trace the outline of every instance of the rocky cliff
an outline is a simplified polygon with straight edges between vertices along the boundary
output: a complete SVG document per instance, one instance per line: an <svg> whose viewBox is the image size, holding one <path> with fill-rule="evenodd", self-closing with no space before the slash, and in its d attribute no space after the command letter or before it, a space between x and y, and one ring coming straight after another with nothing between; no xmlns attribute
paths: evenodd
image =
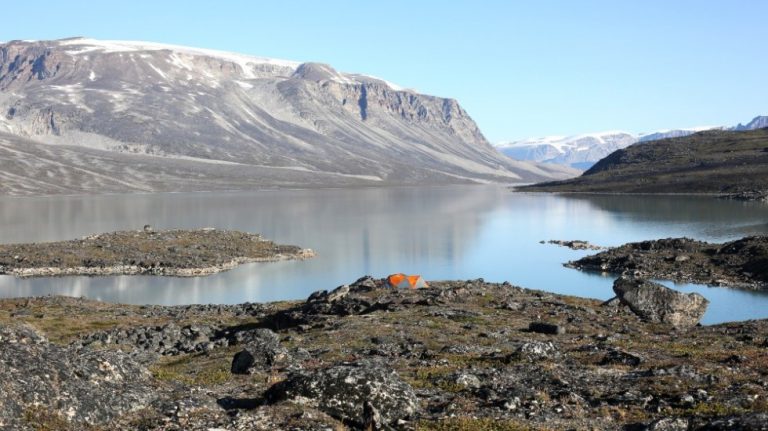
<svg viewBox="0 0 768 431"><path fill-rule="evenodd" d="M0 46L0 132L40 143L99 151L106 164L123 164L125 154L139 154L168 159L192 161L236 163L246 171L258 168L282 169L280 178L270 174L261 177L260 185L305 184L338 185L351 179L358 184L410 184L458 182L521 182L564 177L571 173L564 169L511 161L501 156L490 146L472 119L455 100L420 94L373 77L340 73L328 65L261 58L214 51L148 43L104 41L77 38L53 41L30 42L14 41Z"/></svg>

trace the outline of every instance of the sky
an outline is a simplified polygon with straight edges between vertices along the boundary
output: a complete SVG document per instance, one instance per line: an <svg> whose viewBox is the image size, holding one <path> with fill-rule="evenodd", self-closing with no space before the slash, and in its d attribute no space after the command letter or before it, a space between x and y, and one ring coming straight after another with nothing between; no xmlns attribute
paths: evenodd
<svg viewBox="0 0 768 431"><path fill-rule="evenodd" d="M44 40L78 36L93 38L161 42L293 60L326 62L341 71L371 74L427 94L457 99L491 142L551 135L568 135L609 130L623 130L636 133L662 129L745 123L757 115L768 114L768 55L764 52L768 41L768 0L662 0L627 1L609 0L466 1L452 0L322 1L132 0L43 0L35 2L20 1L4 3L0 40Z"/></svg>

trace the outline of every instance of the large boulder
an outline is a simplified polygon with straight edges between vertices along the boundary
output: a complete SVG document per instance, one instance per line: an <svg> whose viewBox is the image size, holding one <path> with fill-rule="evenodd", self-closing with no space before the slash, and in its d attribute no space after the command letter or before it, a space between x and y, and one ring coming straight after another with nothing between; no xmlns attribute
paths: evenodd
<svg viewBox="0 0 768 431"><path fill-rule="evenodd" d="M406 418L416 413L419 404L413 389L399 377L395 371L383 365L373 362L361 362L333 366L329 368L312 370L302 370L292 373L284 381L272 386L267 393L267 399L271 402L290 400L305 402L332 416L360 427L367 421L364 414L366 401L378 412L382 423L388 425L395 424L398 419Z"/></svg>
<svg viewBox="0 0 768 431"><path fill-rule="evenodd" d="M685 294L666 287L657 283L637 278L622 276L614 282L613 289L622 304L626 305L637 315L644 320L651 322L667 323L679 328L694 326L699 322L706 310L709 301L702 296L696 293Z"/></svg>
<svg viewBox="0 0 768 431"><path fill-rule="evenodd" d="M234 355L231 367L231 372L237 374L251 374L257 371L269 369L274 366L284 365L290 361L291 356L288 350L280 345L279 338L277 334L270 330L265 328L258 328L239 332L235 336L235 340L238 345L242 345L243 349Z"/></svg>
<svg viewBox="0 0 768 431"><path fill-rule="evenodd" d="M0 395L0 429L57 429L68 426L79 428L85 424L97 425L105 423L126 413L148 407L156 398L156 391L151 390L152 380L149 371L121 351L99 351L58 346L50 343L33 329L25 326L0 326Z"/></svg>

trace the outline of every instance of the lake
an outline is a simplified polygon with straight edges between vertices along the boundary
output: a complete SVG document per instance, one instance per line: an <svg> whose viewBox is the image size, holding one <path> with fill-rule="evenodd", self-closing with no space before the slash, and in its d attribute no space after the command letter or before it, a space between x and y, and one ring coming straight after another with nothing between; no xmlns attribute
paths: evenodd
<svg viewBox="0 0 768 431"><path fill-rule="evenodd" d="M179 278L147 276L85 277L20 279L0 275L0 298L51 294L89 297L105 301L139 304L231 303L302 299L317 289L330 289L368 274L378 278L397 272L421 274L428 280L481 278L564 294L605 299L612 297L612 278L565 268L561 264L590 253L538 242L551 239L580 239L607 246L648 239L685 236L708 241L723 241L753 234L768 234L768 205L695 196L641 196L517 194L495 186L454 186L450 187L298 190L271 190L240 192L33 197L0 197L0 239L1 243L67 240L105 231L138 229L149 223L156 229L213 227L259 233L277 242L315 249L317 257L311 260L243 265L231 271L201 278ZM664 283L679 290L699 292L712 301L703 323L768 317L768 295L740 290Z"/></svg>

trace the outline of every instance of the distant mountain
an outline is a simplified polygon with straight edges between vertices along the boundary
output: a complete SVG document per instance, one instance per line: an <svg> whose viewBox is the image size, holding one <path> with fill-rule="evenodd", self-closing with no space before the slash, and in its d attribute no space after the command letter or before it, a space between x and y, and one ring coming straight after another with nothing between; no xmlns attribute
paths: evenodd
<svg viewBox="0 0 768 431"><path fill-rule="evenodd" d="M528 191L569 192L652 193L737 193L755 191L765 191L768 185L768 128L744 131L726 130L706 131L683 137L638 143L614 152L597 163L580 177L569 180L537 184L520 189Z"/></svg>
<svg viewBox="0 0 768 431"><path fill-rule="evenodd" d="M768 127L768 116L757 116L751 121L745 125L740 124L731 129L733 130L741 131L746 130L754 130Z"/></svg>
<svg viewBox="0 0 768 431"><path fill-rule="evenodd" d="M515 161L502 156L488 143L472 119L455 100L420 94L367 75L342 73L325 64L294 62L200 49L141 42L105 41L78 38L52 41L13 41L0 45L0 149L7 154L0 161L0 175L17 185L11 190L4 184L4 193L101 192L108 182L110 191L212 189L225 187L408 184L435 184L465 182L529 182L571 176L575 171L554 166ZM99 160L98 170L111 166L138 181L106 180L75 162L92 157ZM31 167L22 152L32 149L35 154L52 156ZM65 191L58 179L58 169L73 173ZM145 168L163 173L161 182L140 170ZM61 161L54 161L57 153L67 154Z"/></svg>
<svg viewBox="0 0 768 431"><path fill-rule="evenodd" d="M504 154L514 159L563 165L584 170L588 169L599 160L619 149L625 148L637 142L643 142L674 137L686 136L701 130L712 129L708 128L666 130L647 134L636 135L620 131L599 132L573 136L554 136L528 139L497 144L497 149Z"/></svg>
<svg viewBox="0 0 768 431"><path fill-rule="evenodd" d="M554 136L529 139L499 144L497 148L504 154L514 159L564 165L579 169L588 169L598 160L618 149L623 148L636 142L637 138L629 133L617 131L596 133L573 136Z"/></svg>

